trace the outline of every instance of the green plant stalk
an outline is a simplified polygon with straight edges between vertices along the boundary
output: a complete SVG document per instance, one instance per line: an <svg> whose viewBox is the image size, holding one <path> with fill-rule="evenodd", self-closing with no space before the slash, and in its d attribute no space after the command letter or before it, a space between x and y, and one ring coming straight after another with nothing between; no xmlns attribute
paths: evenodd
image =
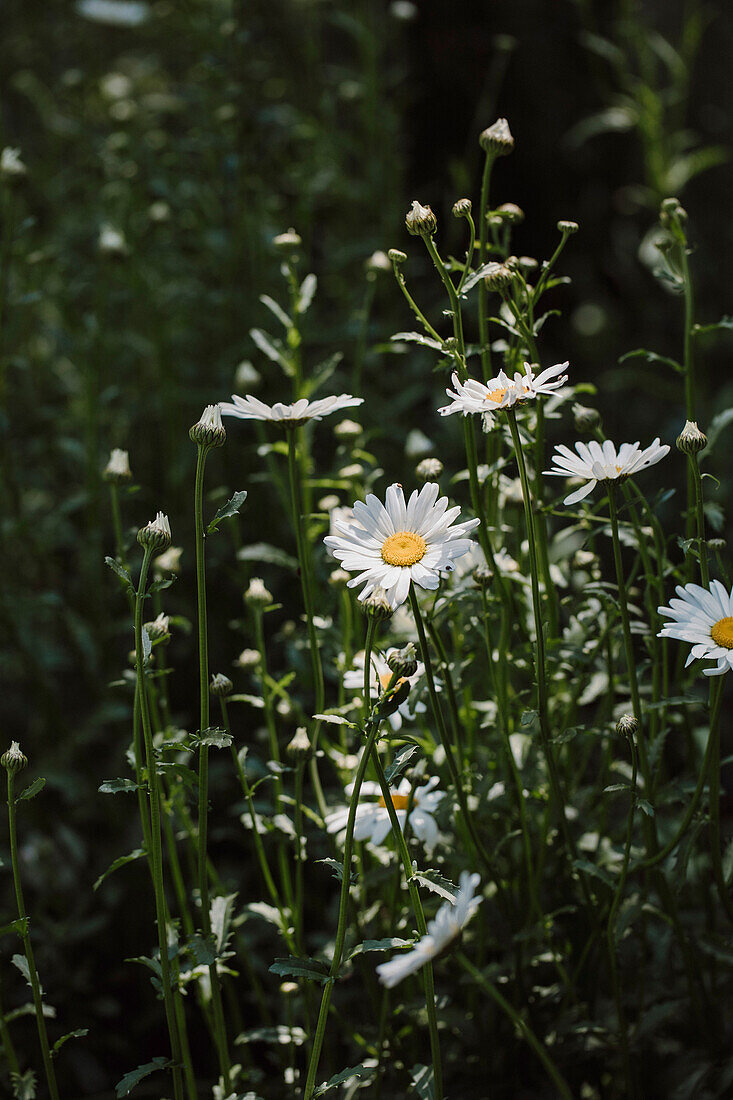
<svg viewBox="0 0 733 1100"><path fill-rule="evenodd" d="M318 639L314 621L313 589L309 554L305 545L302 516L300 473L297 458L297 449L295 432L290 430L287 437L288 451L288 466L292 517L300 569L301 584L305 608L315 699L315 714L323 713L325 702L325 686ZM318 771L316 752L320 733L321 722L316 720L311 737L313 752L309 766L310 774L320 814L324 819L328 811Z"/></svg>
<svg viewBox="0 0 733 1100"><path fill-rule="evenodd" d="M710 738L714 744L711 751L709 788L709 804L710 826L709 831L711 859L714 877L719 898L729 922L733 924L733 904L731 900L729 887L726 883L721 861L720 804L720 714L723 689L723 677L719 676L717 685L711 685L711 709L717 718L711 725Z"/></svg>
<svg viewBox="0 0 733 1100"><path fill-rule="evenodd" d="M687 420L695 422L695 369L693 349L694 293L688 259L686 238L680 229L682 238L679 249L684 293L684 335L683 358L685 397L685 412ZM687 539L692 537L694 521L693 507L696 491L694 472L688 463L687 478Z"/></svg>
<svg viewBox="0 0 733 1100"><path fill-rule="evenodd" d="M149 851L150 868L154 891L160 955L161 975L164 1004L173 1060L172 1073L175 1100L181 1100L183 1094L181 1076L182 1055L178 1025L172 994L167 932L167 909L163 881L160 796L159 780L145 685L142 636L143 626L143 608L152 549L145 547L135 602L135 653L138 702L145 748L148 780L150 846ZM146 831L145 818L143 818L143 836Z"/></svg>
<svg viewBox="0 0 733 1100"><path fill-rule="evenodd" d="M196 557L200 716L199 727L201 737L205 736L210 724L208 640L205 563L205 538L203 522L203 492L205 468L209 447L199 444L197 450L197 461L194 498ZM198 821L198 857L197 864L202 930L207 942L211 936L210 903L207 857L208 815L208 745L199 744ZM227 1094L231 1088L231 1069L218 970L215 962L209 966L209 973L219 1069Z"/></svg>
<svg viewBox="0 0 733 1100"><path fill-rule="evenodd" d="M521 482L529 551L533 610L535 626L535 659L540 730L544 754L547 763L555 811L559 818L568 855L574 863L578 860L577 848L567 822L565 797L552 746L549 720L542 609L539 585L539 572L531 492L515 411L509 407L507 414ZM594 906L585 878L581 873L580 880L588 907L592 915Z"/></svg>
<svg viewBox="0 0 733 1100"><path fill-rule="evenodd" d="M701 581L703 587L708 588L710 583L707 546L705 532L704 499L702 479L696 454L689 454L688 459L688 468L691 469L694 482L696 524Z"/></svg>
<svg viewBox="0 0 733 1100"><path fill-rule="evenodd" d="M10 1074L20 1074L20 1069L15 1050L5 1016L2 1004L0 999L0 1039L2 1042L3 1050Z"/></svg>
<svg viewBox="0 0 733 1100"><path fill-rule="evenodd" d="M479 246L478 263L480 268L486 261L488 240L488 225L487 221L490 181L493 166L496 156L488 152L485 156L480 197L479 216ZM479 341L481 348L481 362L484 381L488 381L492 371L488 316L488 290L483 279L479 281L478 296Z"/></svg>
<svg viewBox="0 0 733 1100"><path fill-rule="evenodd" d="M558 1091L558 1095L564 1100L573 1100L573 1095L567 1083L545 1048L528 1024L510 1003L505 999L492 982L473 965L463 952L458 951L456 955L457 960L508 1017L537 1056Z"/></svg>
<svg viewBox="0 0 733 1100"><path fill-rule="evenodd" d="M364 363L366 355L370 316L375 293L376 281L376 274L372 272L367 276L366 287L361 307L358 314L359 325L354 353L354 364L352 376L352 393L357 396L361 393Z"/></svg>
<svg viewBox="0 0 733 1100"><path fill-rule="evenodd" d="M412 312L428 334L434 339L442 344L443 342L442 338L425 317L415 302L407 288L405 279L397 264L393 260L393 269L396 281Z"/></svg>
<svg viewBox="0 0 733 1100"><path fill-rule="evenodd" d="M458 345L458 356L457 361L459 377L464 382L467 377L467 371L465 355L465 345L463 331L463 325L459 299L455 286L438 252L432 237L428 235L423 235L423 241L446 289L451 307L454 335Z"/></svg>
<svg viewBox="0 0 733 1100"><path fill-rule="evenodd" d="M469 227L469 246L466 253L466 258L463 272L459 281L457 292L460 295L464 283L470 271L476 242L475 224L470 212L466 217Z"/></svg>
<svg viewBox="0 0 733 1100"><path fill-rule="evenodd" d="M323 1044L333 988L341 965L347 928L351 866L354 841L353 837L361 788L379 733L380 721L376 714L371 714L365 725L366 742L353 784L344 842L342 878L336 938L329 975L323 989L321 1004L312 1046L304 1092L304 1100L312 1100L315 1087L315 1080ZM369 706L369 671L375 628L375 619L369 616L365 644L365 707ZM390 688L396 678L393 674L390 683Z"/></svg>
<svg viewBox="0 0 733 1100"><path fill-rule="evenodd" d="M18 918L22 925L21 937L25 956L27 961L34 1006L34 1012L47 1082L52 1100L59 1100L59 1095L43 1012L42 995L30 937L22 887L18 857L16 822L16 803L14 791L15 774L8 768L7 778L9 838L14 888Z"/></svg>

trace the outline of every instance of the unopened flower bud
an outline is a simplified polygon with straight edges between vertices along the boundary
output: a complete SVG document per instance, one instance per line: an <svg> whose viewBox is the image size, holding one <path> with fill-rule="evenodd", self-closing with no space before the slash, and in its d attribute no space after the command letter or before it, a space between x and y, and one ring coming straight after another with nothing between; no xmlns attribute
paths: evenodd
<svg viewBox="0 0 733 1100"><path fill-rule="evenodd" d="M331 512L332 510L340 505L340 498L334 494L329 494L319 499L317 506L319 511L324 512Z"/></svg>
<svg viewBox="0 0 733 1100"><path fill-rule="evenodd" d="M171 541L171 530L168 516L159 511L155 518L138 531L137 538L139 543L143 548L161 552L167 549Z"/></svg>
<svg viewBox="0 0 733 1100"><path fill-rule="evenodd" d="M393 610L388 600L384 591L381 587L376 587L370 595L361 601L364 614L378 621L383 621L391 617Z"/></svg>
<svg viewBox="0 0 733 1100"><path fill-rule="evenodd" d="M493 578L493 573L490 567L486 563L478 565L473 571L472 576L478 587L483 588L487 588L490 584Z"/></svg>
<svg viewBox="0 0 733 1100"><path fill-rule="evenodd" d="M421 205L417 200L413 200L411 209L406 216L405 222L406 227L412 235L425 237L434 235L437 229L437 220L430 207Z"/></svg>
<svg viewBox="0 0 733 1100"><path fill-rule="evenodd" d="M330 573L328 580L329 584L335 587L341 587L347 584L351 575L341 568L337 568Z"/></svg>
<svg viewBox="0 0 733 1100"><path fill-rule="evenodd" d="M623 714L618 720L616 726L616 732L620 735L628 738L634 736L638 730L638 721L632 714Z"/></svg>
<svg viewBox="0 0 733 1100"><path fill-rule="evenodd" d="M289 254L294 252L302 246L302 239L292 226L289 230L276 236L272 240L273 247L278 251L284 254Z"/></svg>
<svg viewBox="0 0 733 1100"><path fill-rule="evenodd" d="M557 224L557 228L560 233L566 236L575 234L579 230L579 226L577 222L569 220L560 220Z"/></svg>
<svg viewBox="0 0 733 1100"><path fill-rule="evenodd" d="M416 468L416 476L424 482L435 481L441 476L444 468L443 463L438 459L434 457L428 457L420 461Z"/></svg>
<svg viewBox="0 0 733 1100"><path fill-rule="evenodd" d="M463 217L466 218L471 214L472 208L472 203L470 199L464 198L456 201L452 208L452 213L454 217L459 218Z"/></svg>
<svg viewBox="0 0 733 1100"><path fill-rule="evenodd" d="M416 649L413 643L408 643L402 650L392 650L387 657L387 662L390 669L401 677L409 678L415 674L418 665Z"/></svg>
<svg viewBox="0 0 733 1100"><path fill-rule="evenodd" d="M482 131L479 138L479 144L486 154L495 157L508 155L513 151L515 142L506 119L500 117L492 125Z"/></svg>
<svg viewBox="0 0 733 1100"><path fill-rule="evenodd" d="M170 637L170 621L168 616L161 612L153 621L144 624L144 627L151 641L152 642L161 641Z"/></svg>
<svg viewBox="0 0 733 1100"><path fill-rule="evenodd" d="M519 224L524 221L525 215L521 208L515 203L508 202L500 205L495 212L506 222L510 224Z"/></svg>
<svg viewBox="0 0 733 1100"><path fill-rule="evenodd" d="M727 545L726 539L721 538L712 538L707 540L708 547L715 552L721 551L725 549Z"/></svg>
<svg viewBox="0 0 733 1100"><path fill-rule="evenodd" d="M227 676L221 673L217 673L212 676L209 686L209 690L211 694L217 697L225 697L231 694L233 690L233 683Z"/></svg>
<svg viewBox="0 0 733 1100"><path fill-rule="evenodd" d="M114 448L111 452L109 459L102 475L104 481L108 483L119 484L123 484L130 481L132 477L132 472L130 466L128 452L119 448Z"/></svg>
<svg viewBox="0 0 733 1100"><path fill-rule="evenodd" d="M220 406L217 404L206 406L198 422L189 429L189 436L192 441L201 446L210 447L219 447L226 441L226 430L223 425Z"/></svg>
<svg viewBox="0 0 733 1100"><path fill-rule="evenodd" d="M666 228L670 227L674 221L681 223L686 222L688 216L686 211L682 206L678 198L674 197L663 199L660 209L660 223Z"/></svg>
<svg viewBox="0 0 733 1100"><path fill-rule="evenodd" d="M262 579L258 578L252 578L249 586L244 595L245 602L256 607L264 607L270 605L273 601L273 596L266 587Z"/></svg>
<svg viewBox="0 0 733 1100"><path fill-rule="evenodd" d="M366 271L375 273L391 271L391 266L390 257L382 250L377 250L366 260L365 265Z"/></svg>
<svg viewBox="0 0 733 1100"><path fill-rule="evenodd" d="M519 268L528 273L534 270L539 266L537 261L534 257L528 256L520 256L517 261Z"/></svg>
<svg viewBox="0 0 733 1100"><path fill-rule="evenodd" d="M239 655L235 662L235 665L245 671L250 671L256 668L259 664L261 659L259 651L255 649L245 648Z"/></svg>
<svg viewBox="0 0 733 1100"><path fill-rule="evenodd" d="M284 996L294 996L300 992L300 988L298 984L294 982L282 982L279 988L280 993Z"/></svg>
<svg viewBox="0 0 733 1100"><path fill-rule="evenodd" d="M352 440L357 438L363 434L363 426L354 420L346 419L335 425L333 430L336 437L341 440Z"/></svg>
<svg viewBox="0 0 733 1100"><path fill-rule="evenodd" d="M485 287L490 291L500 291L510 286L514 277L509 267L501 263L490 263L484 278Z"/></svg>
<svg viewBox="0 0 733 1100"><path fill-rule="evenodd" d="M676 443L677 449L688 455L695 455L704 449L707 445L708 440L705 434L698 428L697 423L687 420L685 426L680 434L677 438Z"/></svg>
<svg viewBox="0 0 733 1100"><path fill-rule="evenodd" d="M181 547L175 547L171 546L162 554L157 557L153 560L153 567L155 572L162 575L166 573L177 574L180 570L180 563L183 550Z"/></svg>
<svg viewBox="0 0 733 1100"><path fill-rule="evenodd" d="M573 418L576 429L580 431L589 431L600 424L600 415L598 410L584 406L578 403L574 403L572 407Z"/></svg>
<svg viewBox="0 0 733 1100"><path fill-rule="evenodd" d="M398 249L393 248L388 251L388 257L393 264L398 266L405 263L407 259L407 254Z"/></svg>
<svg viewBox="0 0 733 1100"><path fill-rule="evenodd" d="M7 770L9 774L13 775L26 767L28 763L27 757L21 752L19 744L13 740L9 749L0 758L0 764Z"/></svg>
<svg viewBox="0 0 733 1100"><path fill-rule="evenodd" d="M286 747L286 753L292 759L299 762L307 760L311 757L313 752L312 745L305 727L298 727L293 737Z"/></svg>

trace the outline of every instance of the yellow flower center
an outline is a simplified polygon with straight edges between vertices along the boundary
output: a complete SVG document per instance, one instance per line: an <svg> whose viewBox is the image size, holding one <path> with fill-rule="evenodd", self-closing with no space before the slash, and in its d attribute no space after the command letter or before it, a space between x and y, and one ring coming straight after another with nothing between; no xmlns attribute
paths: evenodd
<svg viewBox="0 0 733 1100"><path fill-rule="evenodd" d="M499 405L507 392L507 388L497 388L487 393L485 397L485 401L490 401Z"/></svg>
<svg viewBox="0 0 733 1100"><path fill-rule="evenodd" d="M409 795L392 794L392 801L395 809L398 810L407 808L409 799ZM379 796L378 805L386 808L386 802L383 796Z"/></svg>
<svg viewBox="0 0 733 1100"><path fill-rule="evenodd" d="M424 538L415 532L407 531L400 531L388 537L382 545L381 554L383 561L389 565L401 567L409 567L421 560L427 551L427 544Z"/></svg>
<svg viewBox="0 0 733 1100"><path fill-rule="evenodd" d="M733 649L733 617L725 617L715 623L711 629L711 636L713 641L718 645L728 649Z"/></svg>

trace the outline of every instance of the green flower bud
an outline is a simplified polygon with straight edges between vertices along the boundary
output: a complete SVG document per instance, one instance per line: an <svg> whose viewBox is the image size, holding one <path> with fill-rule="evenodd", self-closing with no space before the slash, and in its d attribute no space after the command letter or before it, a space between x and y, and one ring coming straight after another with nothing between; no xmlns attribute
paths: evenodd
<svg viewBox="0 0 733 1100"><path fill-rule="evenodd" d="M466 218L471 214L472 208L472 203L470 199L464 198L455 202L452 208L452 213L455 218Z"/></svg>
<svg viewBox="0 0 733 1100"><path fill-rule="evenodd" d="M409 233L415 236L432 237L435 233L437 229L437 220L430 207L431 206L422 206L417 200L413 200L411 209L406 216L405 223Z"/></svg>
<svg viewBox="0 0 733 1100"><path fill-rule="evenodd" d="M171 541L171 533L170 524L167 516L159 511L155 518L138 531L137 538L139 543L143 548L161 552L167 549Z"/></svg>
<svg viewBox="0 0 733 1100"><path fill-rule="evenodd" d="M484 282L488 290L493 291L500 291L509 287L513 281L514 277L509 267L504 264L498 263L491 263L484 278Z"/></svg>
<svg viewBox="0 0 733 1100"><path fill-rule="evenodd" d="M441 475L444 468L443 463L438 459L433 457L429 457L422 460L416 467L416 474L419 479L425 482L436 481Z"/></svg>
<svg viewBox="0 0 733 1100"><path fill-rule="evenodd" d="M557 224L557 228L560 233L566 236L575 234L579 229L578 223L570 220L560 220Z"/></svg>
<svg viewBox="0 0 733 1100"><path fill-rule="evenodd" d="M382 588L377 586L372 593L361 602L364 614L375 619L377 621L385 621L391 617L393 610Z"/></svg>
<svg viewBox="0 0 733 1100"><path fill-rule="evenodd" d="M405 263L407 259L407 254L398 249L393 248L388 251L388 257L393 264L398 266Z"/></svg>
<svg viewBox="0 0 733 1100"><path fill-rule="evenodd" d="M291 254L298 250L302 245L302 239L292 226L288 231L275 236L272 241L273 247L279 252L286 254Z"/></svg>
<svg viewBox="0 0 733 1100"><path fill-rule="evenodd" d="M402 650L392 650L387 657L387 662L391 671L402 677L408 678L414 675L418 666L416 649L413 643L408 643Z"/></svg>
<svg viewBox="0 0 733 1100"><path fill-rule="evenodd" d="M502 220L511 224L519 224L524 221L525 217L524 213L519 206L511 202L507 202L499 206L495 212Z"/></svg>
<svg viewBox="0 0 733 1100"><path fill-rule="evenodd" d="M7 770L10 775L13 775L26 767L28 763L27 757L21 752L19 744L13 740L9 749L0 758L0 764Z"/></svg>
<svg viewBox="0 0 733 1100"><path fill-rule="evenodd" d="M486 154L493 157L504 156L509 154L513 151L515 143L506 119L500 117L492 125L482 131L479 138L479 144Z"/></svg>
<svg viewBox="0 0 733 1100"><path fill-rule="evenodd" d="M189 435L191 440L200 446L211 447L219 447L226 441L226 430L223 425L220 408L217 404L206 406L199 421L190 428Z"/></svg>
<svg viewBox="0 0 733 1100"><path fill-rule="evenodd" d="M639 724L636 718L630 714L623 714L618 720L616 726L616 732L620 735L627 737L632 737L637 733Z"/></svg>
<svg viewBox="0 0 733 1100"><path fill-rule="evenodd" d="M273 603L273 597L260 578L252 578L250 584L243 597L246 603L255 607L265 607Z"/></svg>
<svg viewBox="0 0 733 1100"><path fill-rule="evenodd" d="M225 697L231 694L233 690L233 683L228 677L221 673L213 674L209 687L209 692L216 697Z"/></svg>
<svg viewBox="0 0 733 1100"><path fill-rule="evenodd" d="M685 426L680 434L677 438L676 443L677 449L688 455L696 455L706 447L708 440L704 433L698 428L697 423L687 420Z"/></svg>

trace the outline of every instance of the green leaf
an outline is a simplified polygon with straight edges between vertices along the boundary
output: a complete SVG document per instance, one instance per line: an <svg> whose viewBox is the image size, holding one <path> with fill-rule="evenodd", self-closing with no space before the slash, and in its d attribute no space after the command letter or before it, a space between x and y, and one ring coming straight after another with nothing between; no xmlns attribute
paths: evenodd
<svg viewBox="0 0 733 1100"><path fill-rule="evenodd" d="M127 1096L143 1079L156 1071L164 1069L171 1064L165 1057L156 1057L150 1062L140 1066L126 1074L116 1085L116 1095L118 1099Z"/></svg>
<svg viewBox="0 0 733 1100"><path fill-rule="evenodd" d="M706 432L708 443L705 453L701 457L701 461L705 460L709 455L719 436L724 429L733 422L733 408L728 408L717 414L710 423Z"/></svg>
<svg viewBox="0 0 733 1100"><path fill-rule="evenodd" d="M258 543L238 549L237 556L238 561L251 561L260 564L274 564L290 570L297 570L298 566L297 560L283 550L266 543Z"/></svg>
<svg viewBox="0 0 733 1100"><path fill-rule="evenodd" d="M631 359L640 358L649 363L658 363L669 367L678 373L684 373L684 369L678 361L658 354L645 348L637 348L625 354L618 359L618 363L622 363Z"/></svg>
<svg viewBox="0 0 733 1100"><path fill-rule="evenodd" d="M216 961L217 957L213 942L204 938L201 934L196 934L187 941L186 946L194 956L196 965L212 966Z"/></svg>
<svg viewBox="0 0 733 1100"><path fill-rule="evenodd" d="M410 940L406 940L396 937L390 937L376 940L366 940L359 944L353 949L348 957L350 959L362 954L372 952L382 952L399 948L410 948L414 947L414 942Z"/></svg>
<svg viewBox="0 0 733 1100"><path fill-rule="evenodd" d="M317 863L325 864L331 868L334 877L339 881L343 881L343 864L333 858L327 857L314 861ZM359 881L357 872L351 872L350 877L350 885L356 885Z"/></svg>
<svg viewBox="0 0 733 1100"><path fill-rule="evenodd" d="M599 879L611 890L615 890L615 883L607 871L597 865L586 859L578 859L573 861L573 866L581 872L590 875Z"/></svg>
<svg viewBox="0 0 733 1100"><path fill-rule="evenodd" d="M711 332L723 330L733 330L733 317L725 316L718 322L706 325L695 324L692 330L694 335L706 334Z"/></svg>
<svg viewBox="0 0 733 1100"><path fill-rule="evenodd" d="M101 874L92 887L96 891L105 879L119 868L137 860L142 856L146 855L144 848L138 848L127 854L118 857L114 860L103 874Z"/></svg>
<svg viewBox="0 0 733 1100"><path fill-rule="evenodd" d="M240 1034L234 1041L236 1045L245 1045L255 1042L261 1042L282 1045L289 1045L300 1046L305 1042L307 1035L303 1028L298 1026L288 1027L284 1025L279 1025L272 1027L263 1027L250 1029Z"/></svg>
<svg viewBox="0 0 733 1100"><path fill-rule="evenodd" d="M265 331L258 329L250 329L250 335L257 348L272 361L278 363L288 377L292 377L294 372L292 365L287 357L283 352L280 341L274 341Z"/></svg>
<svg viewBox="0 0 733 1100"><path fill-rule="evenodd" d="M137 782L127 778L119 778L104 781L98 789L99 793L112 794L133 792L141 788Z"/></svg>
<svg viewBox="0 0 733 1100"><path fill-rule="evenodd" d="M231 498L217 511L207 528L207 533L211 533L216 530L221 522L225 519L236 515L240 510L247 497L247 491L242 490L235 492Z"/></svg>
<svg viewBox="0 0 733 1100"><path fill-rule="evenodd" d="M302 958L294 956L282 959L276 959L270 967L269 971L281 977L302 978L324 984L330 980L328 970L325 964L312 958Z"/></svg>
<svg viewBox="0 0 733 1100"><path fill-rule="evenodd" d="M400 332L391 336L391 341L413 343L442 352L444 347L443 343L433 338L417 332Z"/></svg>
<svg viewBox="0 0 733 1100"><path fill-rule="evenodd" d="M641 798L636 801L638 806L648 817L654 817L654 810L651 804L646 800Z"/></svg>
<svg viewBox="0 0 733 1100"><path fill-rule="evenodd" d="M425 887L429 890L448 900L453 901L455 900L458 890L456 886L436 870L432 869L428 869L424 871L415 873L413 877L419 884Z"/></svg>
<svg viewBox="0 0 733 1100"><path fill-rule="evenodd" d="M174 574L166 578L159 578L153 581L149 587L148 592L153 593L170 588L177 581L177 577Z"/></svg>
<svg viewBox="0 0 733 1100"><path fill-rule="evenodd" d="M89 1032L89 1028L83 1028L81 1029L77 1029L66 1034L57 1040L54 1044L51 1052L54 1056L67 1041L74 1038L86 1036Z"/></svg>
<svg viewBox="0 0 733 1100"><path fill-rule="evenodd" d="M266 306L280 322L286 330L290 329L293 323L289 316L278 303L266 294L259 295L260 302Z"/></svg>
<svg viewBox="0 0 733 1100"><path fill-rule="evenodd" d="M24 789L18 797L17 801L26 800L30 800L43 789L46 783L46 779L38 776L29 786Z"/></svg>
<svg viewBox="0 0 733 1100"><path fill-rule="evenodd" d="M411 1083L417 1094L420 1100L434 1100L435 1096L434 1087L434 1076L432 1066L416 1065L411 1072Z"/></svg>
<svg viewBox="0 0 733 1100"><path fill-rule="evenodd" d="M481 279L488 275L492 271L502 266L495 261L489 261L476 270L471 272L467 277L461 288L461 294L466 293L479 283Z"/></svg>
<svg viewBox="0 0 733 1100"><path fill-rule="evenodd" d="M336 725L345 725L357 728L350 720L338 714L323 713L321 714L316 714L312 716L314 720Z"/></svg>
<svg viewBox="0 0 733 1100"><path fill-rule="evenodd" d="M314 1097L320 1097L332 1089L353 1079L366 1079L374 1075L375 1069L374 1065L367 1065L362 1063L356 1066L344 1069L316 1088L313 1094Z"/></svg>
<svg viewBox="0 0 733 1100"><path fill-rule="evenodd" d="M32 987L30 972L28 961L25 955L13 954L11 961L13 963L23 976L30 987Z"/></svg>
<svg viewBox="0 0 733 1100"><path fill-rule="evenodd" d="M210 910L210 923L216 946L220 954L224 951L231 931L237 894L233 893L229 895L219 895L211 899Z"/></svg>
<svg viewBox="0 0 733 1100"><path fill-rule="evenodd" d="M397 752L391 765L385 769L385 777L388 784L392 784L399 777L409 764L412 757L420 751L419 746L414 743L408 743Z"/></svg>
<svg viewBox="0 0 733 1100"><path fill-rule="evenodd" d="M233 742L232 736L224 729L213 727L195 735L195 743L199 746L203 746L219 748L227 748L231 746Z"/></svg>
<svg viewBox="0 0 733 1100"><path fill-rule="evenodd" d="M309 273L305 277L300 287L299 295L296 307L296 312L300 315L305 314L309 308L313 300L317 287L317 278L315 274Z"/></svg>
<svg viewBox="0 0 733 1100"><path fill-rule="evenodd" d="M116 559L110 556L105 556L105 563L119 578L123 584L123 587L132 594L134 594L134 589L130 575L127 569Z"/></svg>
<svg viewBox="0 0 733 1100"><path fill-rule="evenodd" d="M36 1088L37 1079L33 1069L29 1069L22 1074L15 1072L11 1072L11 1078L14 1100L36 1100L37 1095Z"/></svg>

